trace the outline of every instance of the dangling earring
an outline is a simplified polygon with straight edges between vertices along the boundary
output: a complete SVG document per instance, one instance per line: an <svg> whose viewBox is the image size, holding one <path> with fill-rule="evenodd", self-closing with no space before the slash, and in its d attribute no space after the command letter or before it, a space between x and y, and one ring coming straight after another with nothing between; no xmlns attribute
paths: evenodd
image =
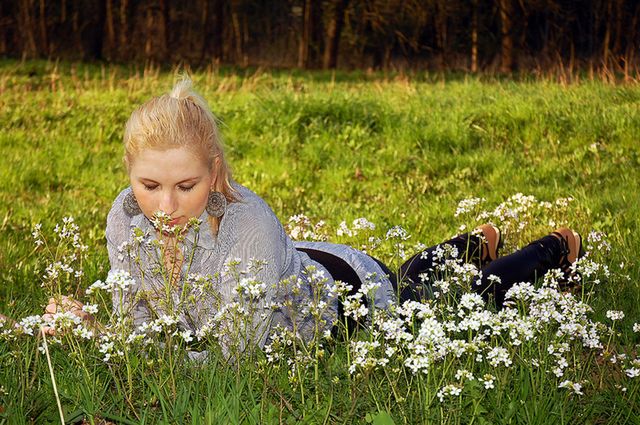
<svg viewBox="0 0 640 425"><path fill-rule="evenodd" d="M139 214L143 214L132 190L125 197L123 201L123 209L127 216L132 217Z"/></svg>
<svg viewBox="0 0 640 425"><path fill-rule="evenodd" d="M208 199L206 209L207 212L210 216L220 218L226 212L227 202L226 197L220 192L215 191L211 191L208 196Z"/></svg>

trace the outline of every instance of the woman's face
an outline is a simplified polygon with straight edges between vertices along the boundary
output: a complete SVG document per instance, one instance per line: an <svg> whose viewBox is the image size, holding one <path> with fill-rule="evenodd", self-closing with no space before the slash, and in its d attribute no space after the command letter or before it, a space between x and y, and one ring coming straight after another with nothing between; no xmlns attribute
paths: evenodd
<svg viewBox="0 0 640 425"><path fill-rule="evenodd" d="M192 217L199 217L205 209L209 193L214 183L214 170L210 170L207 161L186 148L182 147L165 150L145 149L134 158L129 170L129 176L132 189L140 207L146 217L151 218L157 211L162 211L171 217L170 226L183 225Z"/></svg>

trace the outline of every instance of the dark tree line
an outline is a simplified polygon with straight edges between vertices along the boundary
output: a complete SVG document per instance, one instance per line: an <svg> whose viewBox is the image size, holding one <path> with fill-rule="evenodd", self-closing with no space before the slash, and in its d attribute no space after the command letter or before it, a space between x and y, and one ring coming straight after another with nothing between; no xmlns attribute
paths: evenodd
<svg viewBox="0 0 640 425"><path fill-rule="evenodd" d="M118 61L150 61L156 63L186 62L195 65L216 63L314 68L354 67L489 70L507 72L519 69L548 69L559 65L573 69L587 65L617 71L636 69L640 44L640 0L285 0L148 0L0 0L0 55L27 58L59 58Z"/></svg>

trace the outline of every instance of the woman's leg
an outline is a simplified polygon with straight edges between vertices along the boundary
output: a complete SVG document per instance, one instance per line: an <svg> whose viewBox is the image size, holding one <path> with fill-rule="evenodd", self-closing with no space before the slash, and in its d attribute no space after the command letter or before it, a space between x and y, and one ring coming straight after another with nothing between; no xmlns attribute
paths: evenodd
<svg viewBox="0 0 640 425"><path fill-rule="evenodd" d="M504 297L509 288L518 282L534 282L550 270L560 267L562 258L567 254L567 248L558 236L549 235L531 243L520 250L491 262L482 272L482 277L474 282L474 289L487 300L492 297L497 307L502 308L504 301Z"/></svg>
<svg viewBox="0 0 640 425"><path fill-rule="evenodd" d="M482 261L482 246L483 242L481 236L467 233L455 237L438 245L430 247L415 255L401 265L398 275L398 281L400 285L400 303L409 300L422 300L432 297L432 289L430 284L423 282L422 275L426 273L433 273L438 261L439 248L445 245L449 245L455 248L457 252L457 258L461 258L470 263L476 263L480 268Z"/></svg>
<svg viewBox="0 0 640 425"><path fill-rule="evenodd" d="M458 258L462 258L466 261L481 264L488 264L482 271L482 277L473 281L473 288L487 300L492 296L498 309L503 306L505 293L517 282L533 282L552 269L561 267L566 268L583 254L580 235L567 228L563 228L530 244L515 253L488 262L483 249L488 249L492 258L496 258L496 243L490 248L482 241L481 237L469 234L463 234L441 244L449 244L458 250ZM429 283L423 284L422 273L434 273L437 262L437 245L415 255L401 266L398 280L405 285L400 292L400 303L409 300L420 300L430 298L433 291ZM486 239L495 239L496 235L483 230Z"/></svg>

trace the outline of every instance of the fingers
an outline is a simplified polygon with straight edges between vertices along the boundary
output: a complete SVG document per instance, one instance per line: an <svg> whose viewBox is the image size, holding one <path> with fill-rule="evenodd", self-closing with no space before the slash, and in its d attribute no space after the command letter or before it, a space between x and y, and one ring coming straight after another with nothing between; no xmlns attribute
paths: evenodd
<svg viewBox="0 0 640 425"><path fill-rule="evenodd" d="M93 317L82 309L84 304L68 296L63 296L59 299L53 298L49 298L48 304L45 308L45 314L42 315L42 321L50 323L54 321L54 315L59 312L70 312L77 316L83 320L93 320ZM56 335L55 329L45 325L41 327L42 331L46 334L52 336Z"/></svg>
<svg viewBox="0 0 640 425"><path fill-rule="evenodd" d="M44 314L41 316L42 322L50 324L54 322L54 315L59 312L70 312L77 316L81 319L87 321L92 321L95 319L91 315L83 310L83 304L80 302L68 296L62 296L59 298L49 298ZM55 329L47 325L43 325L40 329L45 335L54 336L57 334ZM12 323L12 320L5 316L0 314L0 321Z"/></svg>
<svg viewBox="0 0 640 425"><path fill-rule="evenodd" d="M67 296L62 296L59 301L54 298L49 298L48 304L45 308L45 312L48 313L53 314L58 312L58 307L60 307L60 311L69 311L77 315L82 317L86 313L82 310L83 304L80 302Z"/></svg>
<svg viewBox="0 0 640 425"><path fill-rule="evenodd" d="M55 336L56 334L56 330L53 328L47 326L43 326L40 328L43 333L49 336Z"/></svg>
<svg viewBox="0 0 640 425"><path fill-rule="evenodd" d="M41 327L41 331L45 333L47 335L54 336L56 333L55 329L46 325ZM53 321L53 314L47 313L42 316L42 320L46 323L48 322L49 323Z"/></svg>
<svg viewBox="0 0 640 425"><path fill-rule="evenodd" d="M55 329L45 325L41 327L41 331L45 333L47 335L53 336L57 335ZM49 313L47 313L42 316L42 319L45 323L53 321L53 314Z"/></svg>

